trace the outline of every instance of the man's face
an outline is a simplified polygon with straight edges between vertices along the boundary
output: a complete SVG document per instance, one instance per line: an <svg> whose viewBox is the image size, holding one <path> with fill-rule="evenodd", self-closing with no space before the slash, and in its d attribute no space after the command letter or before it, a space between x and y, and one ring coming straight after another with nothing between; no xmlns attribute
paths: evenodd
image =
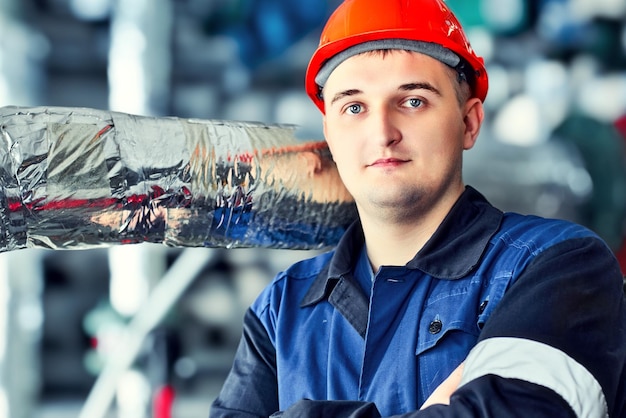
<svg viewBox="0 0 626 418"><path fill-rule="evenodd" d="M396 216L400 219L425 213L443 199L456 200L463 189L461 175L463 150L473 147L482 119L482 102L473 98L460 105L455 88L455 73L439 61L421 54L401 51L392 51L384 55L379 52L366 53L348 58L332 72L323 91L326 113L324 119L324 133L342 179L356 201L362 216L364 211L386 216Z"/></svg>

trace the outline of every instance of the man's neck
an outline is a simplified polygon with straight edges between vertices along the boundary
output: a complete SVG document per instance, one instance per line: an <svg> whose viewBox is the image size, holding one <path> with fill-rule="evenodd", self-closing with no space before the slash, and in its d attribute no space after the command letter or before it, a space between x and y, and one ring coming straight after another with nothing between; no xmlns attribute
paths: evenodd
<svg viewBox="0 0 626 418"><path fill-rule="evenodd" d="M436 230L436 226L418 225L405 225L375 224L362 221L367 249L367 254L373 269L376 273L381 266L386 265L403 266L415 256L420 251Z"/></svg>
<svg viewBox="0 0 626 418"><path fill-rule="evenodd" d="M392 216L371 216L359 210L367 248L367 255L375 273L382 265L404 266L419 252L430 239L439 227L458 198L457 196L450 199L441 201L437 206L410 219L400 218L394 221Z"/></svg>

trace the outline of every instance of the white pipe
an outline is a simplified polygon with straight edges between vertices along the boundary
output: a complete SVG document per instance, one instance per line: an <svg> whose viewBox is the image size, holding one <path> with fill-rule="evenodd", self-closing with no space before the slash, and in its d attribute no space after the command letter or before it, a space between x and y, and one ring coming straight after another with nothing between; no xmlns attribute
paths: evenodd
<svg viewBox="0 0 626 418"><path fill-rule="evenodd" d="M161 321L192 282L212 258L213 254L210 249L190 248L184 250L165 274L151 293L147 300L128 325L114 352L109 358L97 379L80 413L78 418L100 418L105 417L115 394L116 387L119 379L122 375L133 363L141 349L146 337Z"/></svg>

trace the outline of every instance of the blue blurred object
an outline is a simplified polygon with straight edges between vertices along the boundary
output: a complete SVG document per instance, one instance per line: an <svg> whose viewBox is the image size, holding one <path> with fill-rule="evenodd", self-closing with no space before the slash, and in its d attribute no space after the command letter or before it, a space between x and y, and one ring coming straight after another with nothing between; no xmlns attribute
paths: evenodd
<svg viewBox="0 0 626 418"><path fill-rule="evenodd" d="M590 22L578 16L575 16L570 5L570 0L539 0L539 18L537 26L537 31L539 35L543 40L562 48L578 48L585 43L589 36L590 26Z"/></svg>
<svg viewBox="0 0 626 418"><path fill-rule="evenodd" d="M302 0L298 1L288 0L240 0L223 5L206 23L205 27L210 34L221 34L232 36L237 43L241 59L244 64L252 68L258 66L261 62L277 57L300 39L309 33L321 27L334 8L331 0Z"/></svg>
<svg viewBox="0 0 626 418"><path fill-rule="evenodd" d="M600 61L605 68L621 70L626 66L626 56L622 39L624 29L623 24L624 16L604 17L597 16L590 12L584 13L575 10L571 0L539 0L539 17L536 30L539 37L551 47L552 54L560 58L566 59L569 55L574 55L584 53L594 57Z"/></svg>

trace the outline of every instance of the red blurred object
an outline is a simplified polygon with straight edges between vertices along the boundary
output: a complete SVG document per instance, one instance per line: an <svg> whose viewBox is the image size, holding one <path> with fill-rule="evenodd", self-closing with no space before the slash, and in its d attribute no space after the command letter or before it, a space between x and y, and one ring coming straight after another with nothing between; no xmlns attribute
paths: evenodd
<svg viewBox="0 0 626 418"><path fill-rule="evenodd" d="M153 401L153 418L172 418L172 407L174 402L175 396L175 391L171 385L166 385L157 389L154 396Z"/></svg>
<svg viewBox="0 0 626 418"><path fill-rule="evenodd" d="M626 276L626 238L625 238L620 249L617 250L616 255L617 258L619 262L621 269L623 275Z"/></svg>
<svg viewBox="0 0 626 418"><path fill-rule="evenodd" d="M616 253L619 262L621 267L622 272L626 277L626 238L625 236L621 247ZM626 114L616 120L614 124L618 131L622 136L625 142L626 140Z"/></svg>
<svg viewBox="0 0 626 418"><path fill-rule="evenodd" d="M626 114L616 120L614 124L617 129L622 136L625 141L626 141Z"/></svg>

